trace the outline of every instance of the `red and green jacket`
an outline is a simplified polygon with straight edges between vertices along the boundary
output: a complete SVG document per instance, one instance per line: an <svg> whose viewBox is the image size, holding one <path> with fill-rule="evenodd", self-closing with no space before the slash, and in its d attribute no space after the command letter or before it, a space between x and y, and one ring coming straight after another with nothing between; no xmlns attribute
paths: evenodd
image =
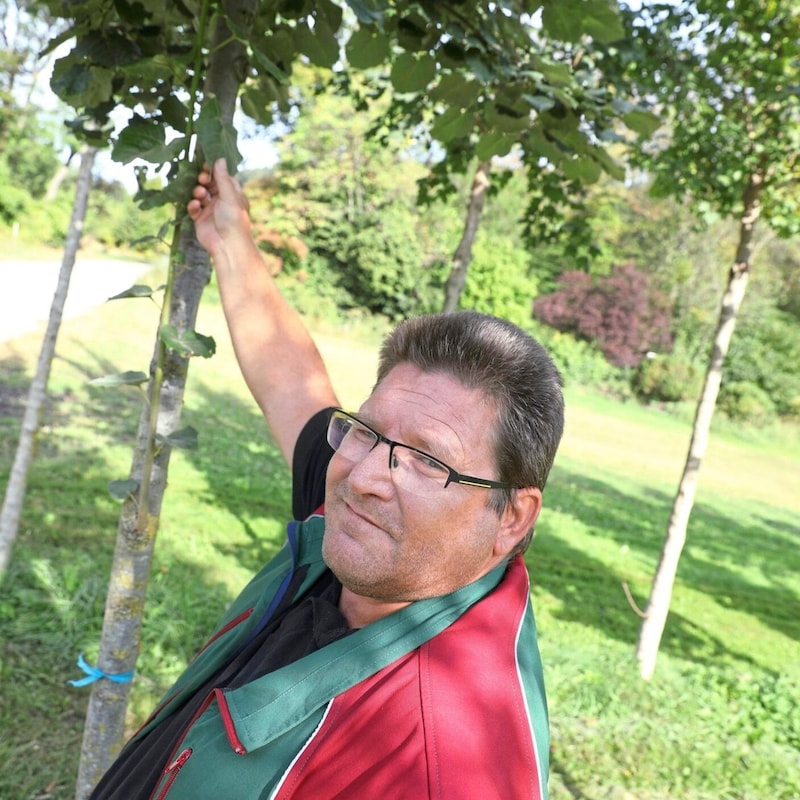
<svg viewBox="0 0 800 800"><path fill-rule="evenodd" d="M542 674L525 565L520 557L447 596L419 601L238 689L212 691L173 753L165 753L165 771L152 797L173 800L346 800L547 800L548 726ZM247 585L210 641L188 668L138 735L143 735L208 679L243 642L259 619L276 607L297 567L308 566L298 599L327 568L320 557L324 519L318 516L290 525L287 546Z"/></svg>

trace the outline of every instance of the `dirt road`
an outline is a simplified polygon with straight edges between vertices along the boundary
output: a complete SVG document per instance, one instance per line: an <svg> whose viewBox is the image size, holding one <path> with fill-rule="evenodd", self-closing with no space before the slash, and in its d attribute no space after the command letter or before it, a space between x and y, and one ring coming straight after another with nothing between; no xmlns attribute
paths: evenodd
<svg viewBox="0 0 800 800"><path fill-rule="evenodd" d="M61 264L55 261L0 260L0 341L6 341L41 327L48 319ZM136 283L138 279L151 268L147 263L106 259L79 259L73 268L63 318L76 317Z"/></svg>

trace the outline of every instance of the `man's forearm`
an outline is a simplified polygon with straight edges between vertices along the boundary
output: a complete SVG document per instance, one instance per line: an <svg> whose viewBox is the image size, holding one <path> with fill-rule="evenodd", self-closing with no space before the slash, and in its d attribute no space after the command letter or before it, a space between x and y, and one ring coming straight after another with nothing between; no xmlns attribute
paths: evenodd
<svg viewBox="0 0 800 800"><path fill-rule="evenodd" d="M266 417L284 457L290 464L296 438L306 421L317 411L324 407L338 404L324 364L306 326L297 312L280 293L264 261L252 240L232 245L216 255L214 261L223 306L237 359L247 384Z"/></svg>

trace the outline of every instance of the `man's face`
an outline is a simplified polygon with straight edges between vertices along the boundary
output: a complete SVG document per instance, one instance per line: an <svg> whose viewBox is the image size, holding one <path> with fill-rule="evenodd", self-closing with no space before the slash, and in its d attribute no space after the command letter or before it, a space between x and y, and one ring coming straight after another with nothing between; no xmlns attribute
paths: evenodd
<svg viewBox="0 0 800 800"><path fill-rule="evenodd" d="M501 518L488 505L488 489L452 484L432 495L415 495L395 486L389 468L389 446L380 442L360 463L354 463L335 453L329 465L326 483L326 525L322 556L345 587L359 595L387 602L403 602L446 594L480 577L504 559L494 551ZM411 364L401 364L390 371L356 415L386 437L430 453L459 472L492 479L498 478L490 445L496 410L480 391L467 388L445 373L426 373Z"/></svg>

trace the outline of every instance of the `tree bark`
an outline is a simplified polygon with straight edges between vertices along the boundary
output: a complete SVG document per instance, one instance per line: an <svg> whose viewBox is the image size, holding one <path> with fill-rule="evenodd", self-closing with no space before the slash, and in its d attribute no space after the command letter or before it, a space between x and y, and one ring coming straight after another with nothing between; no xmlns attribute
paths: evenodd
<svg viewBox="0 0 800 800"><path fill-rule="evenodd" d="M91 173L96 150L87 146L82 149L80 166L72 212L56 288L50 310L47 327L39 356L35 375L30 387L23 417L20 436L0 515L0 576L4 572L10 562L13 545L17 537L20 518L25 496L28 472L33 458L41 411L47 396L47 385L73 268L80 243L91 186Z"/></svg>
<svg viewBox="0 0 800 800"><path fill-rule="evenodd" d="M744 194L739 241L734 263L730 269L713 343L713 347L696 413L687 457L669 520L666 534L635 651L641 677L649 681L654 673L657 656L668 614L679 561L686 540L689 518L693 507L702 459L707 449L712 419L721 383L724 362L734 330L738 312L744 297L749 277L749 265L752 255L754 228L760 213L760 204L764 181L763 171L752 175Z"/></svg>
<svg viewBox="0 0 800 800"><path fill-rule="evenodd" d="M69 166L75 154L74 150L70 149L70 153L64 163L60 164L56 171L49 181L44 200L51 201L55 199L61 186L69 173Z"/></svg>
<svg viewBox="0 0 800 800"><path fill-rule="evenodd" d="M143 613L161 507L166 485L171 447L167 444L156 445L156 436L160 442L179 427L189 360L168 349L162 356L162 380L156 380L158 357L162 344L157 340L147 402L142 411L130 476L140 484L139 495L126 499L121 513L106 605L97 668L108 676L133 672L139 654ZM114 760L124 740L125 717L131 685L101 678L94 683L87 712L76 790L76 800L84 800ZM168 320L180 333L193 330L202 293L209 280L211 271L208 255L198 242L192 225L183 224L179 249L185 260L175 269ZM228 122L232 119L239 87L245 74L246 50L240 42L231 37L224 15L219 15L204 87L206 96L215 95ZM224 11L243 29L249 29L257 0L227 0ZM157 404L157 414L151 413L152 404Z"/></svg>
<svg viewBox="0 0 800 800"><path fill-rule="evenodd" d="M472 259L472 248L478 228L484 204L486 193L490 184L490 177L491 161L485 161L478 164L472 184L462 236L454 255L451 270L445 285L445 299L442 311L448 312L457 310L466 280L467 272Z"/></svg>

